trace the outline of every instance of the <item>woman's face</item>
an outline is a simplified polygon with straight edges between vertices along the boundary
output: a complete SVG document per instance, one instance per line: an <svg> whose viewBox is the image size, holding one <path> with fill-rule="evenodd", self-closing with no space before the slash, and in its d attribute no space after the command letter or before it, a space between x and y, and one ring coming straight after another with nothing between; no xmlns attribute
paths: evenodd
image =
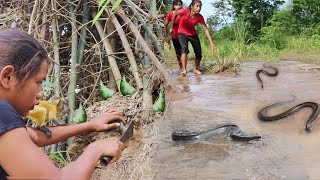
<svg viewBox="0 0 320 180"><path fill-rule="evenodd" d="M175 5L174 6L174 10L176 10L176 11L181 9L182 7L182 6L181 2L179 2Z"/></svg>
<svg viewBox="0 0 320 180"><path fill-rule="evenodd" d="M43 61L40 67L40 69L38 73L26 80L26 82L22 85L19 84L19 81L16 85L14 89L13 97L10 103L20 115L24 117L25 116L29 113L29 111L33 109L35 105L39 104L39 100L43 97L42 90L42 83L45 79L48 72L48 63L45 61Z"/></svg>
<svg viewBox="0 0 320 180"><path fill-rule="evenodd" d="M191 9L194 13L199 14L201 10L202 4L203 3L197 2L191 7Z"/></svg>

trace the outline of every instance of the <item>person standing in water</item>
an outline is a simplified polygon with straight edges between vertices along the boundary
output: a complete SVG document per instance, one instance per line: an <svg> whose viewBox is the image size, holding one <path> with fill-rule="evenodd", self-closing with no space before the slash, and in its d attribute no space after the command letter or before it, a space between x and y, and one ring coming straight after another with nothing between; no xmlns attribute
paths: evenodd
<svg viewBox="0 0 320 180"><path fill-rule="evenodd" d="M202 2L199 0L192 0L191 4L189 5L189 9L179 9L181 10L175 12L172 22L173 21L174 23L176 19L179 15L181 17L178 29L178 36L181 47L181 58L182 66L181 75L185 77L187 73L186 69L187 61L187 56L189 52L188 45L189 40L194 50L196 59L195 58L195 63L194 67L193 72L197 75L201 74L201 71L199 69L200 62L202 57L201 46L199 38L196 29L195 31L195 27L198 23L202 26L203 30L209 41L211 46L212 51L213 51L217 50L213 42L203 17L200 13L202 6Z"/></svg>
<svg viewBox="0 0 320 180"><path fill-rule="evenodd" d="M175 51L177 59L180 68L180 72L182 70L181 55L181 47L178 36L178 28L180 21L180 16L178 15L175 20L176 21L172 21L173 17L175 12L180 10L182 7L183 2L180 0L173 0L172 4L173 6L173 10L167 14L166 19L164 25L164 34L165 40L168 44L169 43L169 39L167 36L167 27L170 22L172 22L172 27L170 30L171 35L173 44Z"/></svg>

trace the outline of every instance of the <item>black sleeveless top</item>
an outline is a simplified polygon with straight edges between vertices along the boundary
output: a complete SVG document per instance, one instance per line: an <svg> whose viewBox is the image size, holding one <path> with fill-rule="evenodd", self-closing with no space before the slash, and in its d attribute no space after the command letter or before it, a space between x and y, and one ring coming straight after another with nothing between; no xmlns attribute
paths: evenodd
<svg viewBox="0 0 320 180"><path fill-rule="evenodd" d="M0 99L0 135L15 128L26 127L25 121L22 118L16 111L9 103L5 101ZM5 180L8 175L5 171L0 164L0 180Z"/></svg>

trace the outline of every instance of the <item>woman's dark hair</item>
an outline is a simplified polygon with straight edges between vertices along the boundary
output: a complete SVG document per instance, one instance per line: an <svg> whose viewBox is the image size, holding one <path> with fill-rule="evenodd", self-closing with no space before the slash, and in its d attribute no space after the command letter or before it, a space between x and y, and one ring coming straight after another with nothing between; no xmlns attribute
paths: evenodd
<svg viewBox="0 0 320 180"><path fill-rule="evenodd" d="M34 38L25 32L17 29L8 29L6 30L0 31L0 71L4 66L11 65L14 67L15 73L17 77L22 83L32 76L38 73L40 69L41 64L45 61L49 64L48 56L45 50L41 44Z"/></svg>
<svg viewBox="0 0 320 180"><path fill-rule="evenodd" d="M192 0L192 1L189 6L189 10L191 11L191 7L195 5L195 3L199 3L202 4L201 0Z"/></svg>
<svg viewBox="0 0 320 180"><path fill-rule="evenodd" d="M183 3L182 0L173 0L172 5L173 10L175 10L174 7L176 5L180 2L182 6Z"/></svg>

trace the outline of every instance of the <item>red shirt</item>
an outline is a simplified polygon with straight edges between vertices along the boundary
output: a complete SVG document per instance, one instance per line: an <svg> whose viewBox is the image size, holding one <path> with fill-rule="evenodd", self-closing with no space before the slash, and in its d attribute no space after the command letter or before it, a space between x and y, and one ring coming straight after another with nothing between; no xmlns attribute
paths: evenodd
<svg viewBox="0 0 320 180"><path fill-rule="evenodd" d="M175 20L176 21L172 23L172 30L173 28L172 36L173 38L178 39L178 29L181 17L182 16L177 16ZM174 14L172 10L167 16L166 19L168 22L172 21L173 16Z"/></svg>
<svg viewBox="0 0 320 180"><path fill-rule="evenodd" d="M188 36L198 35L197 34L197 30L196 32L195 27L198 23L206 25L203 17L201 14L196 14L195 17L191 18L189 14L189 10L187 9L180 9L179 12L181 17L179 26L178 31L178 33L182 33Z"/></svg>

